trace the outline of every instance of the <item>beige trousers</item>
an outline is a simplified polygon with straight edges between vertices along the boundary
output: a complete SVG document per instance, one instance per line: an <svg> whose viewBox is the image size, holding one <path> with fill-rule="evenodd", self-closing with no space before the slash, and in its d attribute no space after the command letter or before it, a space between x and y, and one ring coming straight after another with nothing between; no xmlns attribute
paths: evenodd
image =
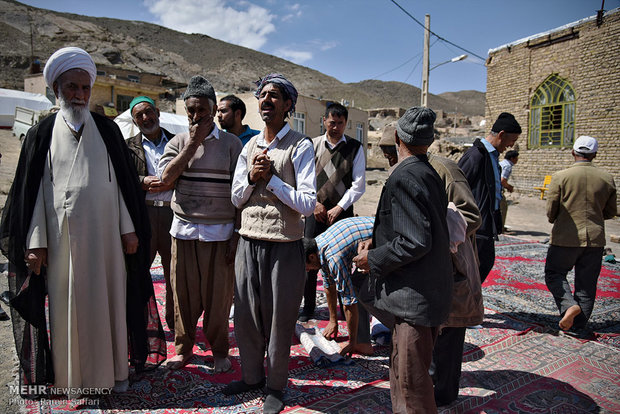
<svg viewBox="0 0 620 414"><path fill-rule="evenodd" d="M201 242L197 240L182 240L172 237L171 280L174 299L175 349L177 355L191 353L196 337L196 324L204 311L203 324L203 332L210 345L214 357L224 358L228 355L229 347L228 322L229 314L232 303L234 283L234 268L232 264L226 264L225 255L228 241L218 242Z"/></svg>

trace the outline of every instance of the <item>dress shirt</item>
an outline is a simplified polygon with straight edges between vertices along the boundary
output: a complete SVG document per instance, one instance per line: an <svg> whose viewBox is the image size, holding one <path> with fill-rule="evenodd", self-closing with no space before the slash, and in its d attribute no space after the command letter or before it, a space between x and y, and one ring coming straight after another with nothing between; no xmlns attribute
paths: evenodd
<svg viewBox="0 0 620 414"><path fill-rule="evenodd" d="M341 207L343 210L347 210L352 204L359 200L365 191L365 159L363 147L360 147L353 161L352 174L352 181L351 186L344 194L337 205ZM331 150L332 150L341 143L346 143L346 139L344 135L341 138L334 146L327 137L327 133L322 136L322 141L326 143Z"/></svg>
<svg viewBox="0 0 620 414"><path fill-rule="evenodd" d="M297 147L292 156L294 170L296 178L296 189L275 175L274 174L265 188L271 192L286 205L303 215L308 216L313 213L316 203L316 180L313 145L311 139L304 139ZM250 197L255 185L249 183L247 165L247 144L241 151L236 167L233 180L231 201L238 208L242 208ZM257 147L272 149L276 147L278 143L291 129L287 122L271 143L267 143L264 138L264 131L260 132L257 137Z"/></svg>
<svg viewBox="0 0 620 414"><path fill-rule="evenodd" d="M514 164L513 162L507 159L503 159L499 164L501 168L501 178L508 180L512 172L512 168Z"/></svg>
<svg viewBox="0 0 620 414"><path fill-rule="evenodd" d="M343 304L347 306L357 303L357 301L351 279L352 267L352 260L357 254L357 249L359 242L371 238L374 224L374 217L365 217L361 216L343 219L335 223L315 238L321 267L321 273L324 279L324 287L327 288L335 284L336 289L341 295Z"/></svg>
<svg viewBox="0 0 620 414"><path fill-rule="evenodd" d="M158 167L159 161L169 140L163 130L161 130L161 138L157 146L143 135L141 143L144 150L147 171L147 175L152 176L158 176ZM169 202L172 197L173 190L166 190L168 191L153 193L147 192L145 199L148 200Z"/></svg>
<svg viewBox="0 0 620 414"><path fill-rule="evenodd" d="M495 184L495 201L494 206L495 210L499 209L500 200L502 199L501 183L500 176L499 157L499 153L495 147L486 139L481 139L481 141L489 153L493 168Z"/></svg>
<svg viewBox="0 0 620 414"><path fill-rule="evenodd" d="M231 238L234 228L234 223L216 224L211 224L193 223L180 219L175 214L172 223L170 231L171 236L183 240L197 240L204 242L226 241ZM219 130L215 124L212 132L206 137L204 141L215 139L219 139ZM160 178L168 163L172 160L168 159L167 161L160 162L158 166L158 172Z"/></svg>

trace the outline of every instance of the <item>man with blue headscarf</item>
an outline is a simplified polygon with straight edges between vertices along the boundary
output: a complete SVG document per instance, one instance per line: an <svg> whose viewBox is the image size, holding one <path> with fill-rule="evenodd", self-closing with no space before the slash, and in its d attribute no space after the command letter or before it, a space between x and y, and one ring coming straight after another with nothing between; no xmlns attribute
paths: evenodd
<svg viewBox="0 0 620 414"><path fill-rule="evenodd" d="M235 295L235 331L242 367L242 380L230 383L222 392L227 396L266 387L267 395L263 409L263 413L278 413L284 408L283 391L287 384L290 347L304 286L305 274L305 260L302 240L304 232L304 217L313 213L316 202L314 151L311 140L306 136L291 129L286 120L294 111L298 92L290 82L280 74L271 74L257 82L258 89L255 94L259 101L259 112L266 127L245 145L238 159L232 186L232 202L242 213L240 236L235 263L236 280ZM262 365L267 350L267 377Z"/></svg>

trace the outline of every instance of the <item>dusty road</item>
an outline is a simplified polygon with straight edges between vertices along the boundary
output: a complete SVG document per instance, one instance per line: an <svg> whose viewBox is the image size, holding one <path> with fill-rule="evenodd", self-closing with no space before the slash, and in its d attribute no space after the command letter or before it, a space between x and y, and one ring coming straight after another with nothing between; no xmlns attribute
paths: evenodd
<svg viewBox="0 0 620 414"><path fill-rule="evenodd" d="M532 196L518 195L508 195L513 203L509 207L506 225L512 230L510 234L527 239L542 241L548 239L551 226L545 215L545 201ZM9 385L16 385L17 361L15 354L11 322L0 322L0 413L19 412L21 407L15 404L13 400L19 396L9 393ZM12 134L10 130L0 130L0 151L2 158L0 165L0 208L4 207L6 196L12 182L20 149L20 143ZM357 215L374 215L383 184L387 178L387 172L382 170L368 170L367 175L367 183L365 195L356 203L355 207ZM606 230L608 245L620 259L620 244L609 242L610 235L620 235L620 218L606 221ZM0 278L0 292L7 290L7 283L6 272ZM5 272L6 258L0 255L0 272Z"/></svg>
<svg viewBox="0 0 620 414"><path fill-rule="evenodd" d="M11 321L0 321L0 412L5 413L9 413L20 412L20 406L15 404L10 404L19 396L10 392L9 385L17 385L16 374L17 376L17 361L13 337ZM21 147L18 139L12 136L11 130L0 129L0 152L2 155L0 162L0 208L4 207L6 196L10 188L12 182L17 161ZM0 254L0 292L7 290L8 286L6 274L6 258ZM10 313L6 305L3 305L4 310Z"/></svg>

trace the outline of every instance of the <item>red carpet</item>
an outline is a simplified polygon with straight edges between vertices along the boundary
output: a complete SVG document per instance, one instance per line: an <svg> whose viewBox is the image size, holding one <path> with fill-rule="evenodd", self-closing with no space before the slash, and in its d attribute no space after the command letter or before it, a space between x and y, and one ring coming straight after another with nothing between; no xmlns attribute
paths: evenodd
<svg viewBox="0 0 620 414"><path fill-rule="evenodd" d="M620 412L620 366L619 327L620 265L604 265L599 282L599 294L591 322L596 335L595 340L579 340L557 332L558 314L553 301L544 284L544 259L547 246L504 236L498 245L497 265L484 286L486 313L481 329L467 329L460 394L458 400L449 406L439 408L442 413L575 413ZM264 396L259 392L226 398L220 392L225 384L241 377L237 348L231 350L234 371L227 374L211 375L212 357L200 332L195 352L199 355L184 370L172 371L162 368L133 380L127 393L101 397L95 401L83 401L83 405L59 400L27 401L27 411L31 413L102 412L179 413L261 413ZM295 342L291 355L289 384L285 393L286 413L391 413L391 405L387 377L388 347L375 347L375 357L353 357L353 363L321 368L314 366L299 343ZM160 267L155 266L153 273L159 304L163 299L163 281ZM322 296L317 314L323 327L326 323L327 313ZM346 336L346 325L341 321L340 332ZM170 341L168 353L173 356L173 347ZM231 344L235 345L231 321Z"/></svg>

